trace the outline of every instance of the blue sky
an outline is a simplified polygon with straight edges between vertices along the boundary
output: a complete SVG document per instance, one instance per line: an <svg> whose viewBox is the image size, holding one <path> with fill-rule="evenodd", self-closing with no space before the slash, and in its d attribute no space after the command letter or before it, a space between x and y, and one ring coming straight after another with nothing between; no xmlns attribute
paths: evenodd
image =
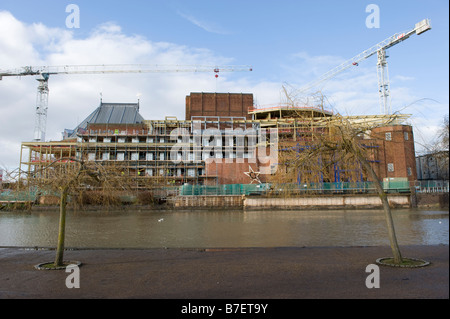
<svg viewBox="0 0 450 319"><path fill-rule="evenodd" d="M311 55L330 55L349 58L389 36L394 33L411 28L417 22L427 17L432 20L433 32L419 40L408 41L405 45L394 47L400 52L391 55L392 64L398 62L398 70L410 66L414 57L405 57L405 51L414 51L429 58L418 66L422 68L434 67L441 68L441 64L448 54L448 1L442 0L420 1L369 1L353 0L333 1L329 0L307 1L258 1L254 0L238 1L197 0L173 1L146 1L142 0L122 1L63 1L47 0L41 1L3 0L0 9L10 11L18 19L26 23L40 22L49 27L64 28L67 14L65 8L67 4L74 3L80 7L81 29L72 29L76 38L86 37L98 25L107 22L119 24L125 34L138 34L156 42L162 41L199 48L207 48L223 56L233 58L237 64L252 64L265 78L272 79L283 76L279 70L281 62L295 66L296 60L290 61L291 55L305 50ZM369 14L365 12L366 5L376 3L380 8L380 28L367 29L365 19Z"/></svg>
<svg viewBox="0 0 450 319"><path fill-rule="evenodd" d="M281 86L286 82L295 87L299 87L395 33L412 29L416 23L425 18L431 19L432 30L419 36L414 36L389 50L388 58L393 110L412 114L411 122L414 126L418 151L431 142L444 116L448 114L449 4L446 0L419 1L415 0L379 1L344 0L292 1L181 0L157 1L132 0L128 1L75 0L67 1L2 0L0 4L0 70L27 65L146 63L190 64L253 65L253 72L224 73L217 81L212 75L109 76L86 76L51 79L47 136L56 141L64 128L73 128L98 105L100 91L108 102L130 102L141 96L141 112L146 119L163 118L168 114L184 118L184 99L190 92L204 91L253 92L258 106L279 103L281 96ZM0 121L0 166L11 167L17 164L20 141L32 140L36 86L34 79L18 79L8 78L0 82L0 94L4 102L0 107L3 115ZM330 108L345 115L379 114L376 65L376 55L329 81L322 89L329 99ZM66 6L72 3L80 7L80 29L68 29L65 24L67 16ZM380 28L366 27L366 6L375 3L380 9ZM8 129L12 125L22 133L12 135ZM19 116L21 123L14 123Z"/></svg>

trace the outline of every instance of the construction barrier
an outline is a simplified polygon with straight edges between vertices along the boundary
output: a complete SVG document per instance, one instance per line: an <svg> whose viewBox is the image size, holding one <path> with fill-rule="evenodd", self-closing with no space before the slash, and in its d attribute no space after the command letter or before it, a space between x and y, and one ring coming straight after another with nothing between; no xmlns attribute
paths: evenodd
<svg viewBox="0 0 450 319"><path fill-rule="evenodd" d="M285 193L302 195L300 194L356 194L377 193L377 190L373 182L325 182L321 183L282 184L281 185L269 184L241 184L209 185L194 185L186 184L180 187L179 192L179 196L222 195L272 195ZM385 179L383 182L384 191L388 193L407 193L411 191L409 183L407 179Z"/></svg>
<svg viewBox="0 0 450 319"><path fill-rule="evenodd" d="M179 195L182 196L212 195L244 195L259 194L267 190L268 184L236 184L214 185L213 186L207 185L191 185L187 184L180 187Z"/></svg>

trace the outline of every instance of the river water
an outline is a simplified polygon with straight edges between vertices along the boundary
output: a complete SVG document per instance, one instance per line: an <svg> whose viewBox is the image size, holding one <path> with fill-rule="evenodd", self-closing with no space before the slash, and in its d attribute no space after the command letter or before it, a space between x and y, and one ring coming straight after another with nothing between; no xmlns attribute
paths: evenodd
<svg viewBox="0 0 450 319"><path fill-rule="evenodd" d="M103 212L68 212L66 234L66 247L79 248L174 248L274 247L351 246L372 246L389 245L383 210L293 211L175 211L122 211ZM59 215L57 211L47 212L0 212L0 246L39 247L56 247ZM449 244L449 211L405 209L392 211L399 245L424 245Z"/></svg>

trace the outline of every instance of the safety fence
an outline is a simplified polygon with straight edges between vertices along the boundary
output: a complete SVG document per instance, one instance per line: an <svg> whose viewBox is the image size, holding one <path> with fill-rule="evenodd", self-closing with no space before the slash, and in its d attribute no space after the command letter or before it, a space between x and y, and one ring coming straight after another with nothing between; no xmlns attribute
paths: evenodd
<svg viewBox="0 0 450 319"><path fill-rule="evenodd" d="M316 194L346 194L369 193L376 193L377 190L373 182L325 182L321 183L282 184L237 184L215 185L186 185L180 186L179 195L184 196L207 195L271 195L288 194L293 195ZM407 193L411 190L408 180L404 181L387 181L383 182L383 187L386 192L391 193Z"/></svg>
<svg viewBox="0 0 450 319"><path fill-rule="evenodd" d="M260 194L268 190L268 184L227 184L223 185L184 185L180 187L179 195L182 196L209 195L241 195Z"/></svg>
<svg viewBox="0 0 450 319"><path fill-rule="evenodd" d="M267 196L283 194L297 195L320 194L359 194L376 193L377 190L373 182L325 182L321 183L281 184L235 184L213 185L194 185L186 184L178 187L176 186L155 188L151 192L153 197L158 198L165 198L177 196L216 195L216 196L237 195L265 195ZM385 179L382 184L385 192L390 193L407 193L413 191L420 193L442 193L449 192L449 181L422 181L408 182L407 180L393 179ZM38 197L49 194L37 190L23 191L4 190L0 192L0 202L35 202Z"/></svg>
<svg viewBox="0 0 450 319"><path fill-rule="evenodd" d="M36 191L21 191L5 190L0 192L0 202L34 202L37 196L37 195Z"/></svg>
<svg viewBox="0 0 450 319"><path fill-rule="evenodd" d="M448 193L449 191L449 181L445 181L441 180L440 181L434 180L429 180L425 181L415 181L413 186L416 192L419 193Z"/></svg>

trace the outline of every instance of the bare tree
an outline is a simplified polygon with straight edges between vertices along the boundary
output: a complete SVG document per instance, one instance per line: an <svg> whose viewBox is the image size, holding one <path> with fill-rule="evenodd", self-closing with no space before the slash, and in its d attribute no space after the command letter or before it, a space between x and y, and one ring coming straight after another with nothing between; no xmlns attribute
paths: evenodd
<svg viewBox="0 0 450 319"><path fill-rule="evenodd" d="M423 146L425 151L421 157L420 164L421 170L427 173L429 179L442 180L448 180L449 172L449 118L447 114L443 120L439 129L434 139Z"/></svg>
<svg viewBox="0 0 450 319"><path fill-rule="evenodd" d="M289 135L285 140L279 139L280 151L280 166L272 180L277 190L284 189L285 193L290 193L293 183L307 186L311 183L316 185L320 182L333 180L333 166L338 165L345 170L347 180L355 180L357 175L364 174L365 178L372 181L381 200L385 216L389 238L395 264L401 264L403 260L397 241L392 215L388 199L381 182L368 159L372 156L364 143L368 143L362 137L377 126L386 126L395 118L389 118L383 123L377 125L366 123L353 124L346 118L338 114L321 119L320 122L313 122L312 119L305 118L299 113L299 117L304 126L304 130L293 138Z"/></svg>
<svg viewBox="0 0 450 319"><path fill-rule="evenodd" d="M449 118L448 113L444 118L441 129L439 133L439 137L441 146L441 149L445 151L449 151Z"/></svg>
<svg viewBox="0 0 450 319"><path fill-rule="evenodd" d="M122 174L124 168L114 165L100 165L94 162L88 162L73 158L61 158L54 161L50 164L34 172L32 177L29 181L42 191L53 192L59 194L59 208L60 214L57 246L55 260L52 266L56 267L60 267L64 264L63 260L65 245L66 215L69 195L75 200L80 198L86 191L91 192L97 197L96 200L99 204L108 205L119 203L116 196L118 191L129 190L132 183L127 177Z"/></svg>

